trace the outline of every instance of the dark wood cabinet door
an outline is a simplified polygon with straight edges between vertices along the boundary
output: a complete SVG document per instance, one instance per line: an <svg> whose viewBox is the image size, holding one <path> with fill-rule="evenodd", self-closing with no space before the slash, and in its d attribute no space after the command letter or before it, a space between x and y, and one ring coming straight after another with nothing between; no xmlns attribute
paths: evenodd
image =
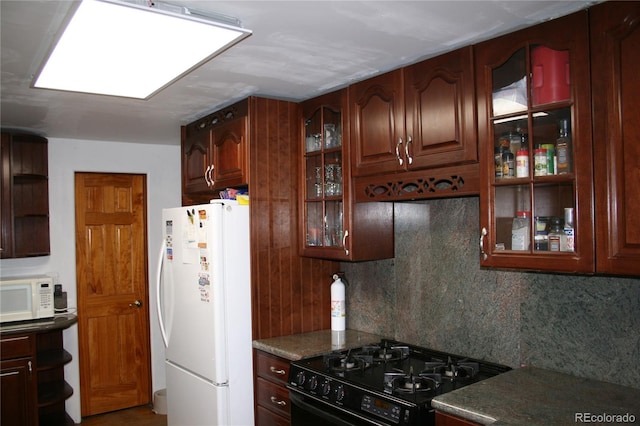
<svg viewBox="0 0 640 426"><path fill-rule="evenodd" d="M469 46L413 65L404 69L406 124L405 160L407 169L417 169L473 162L478 161L475 103L475 90L473 64L473 49Z"/></svg>
<svg viewBox="0 0 640 426"><path fill-rule="evenodd" d="M363 176L404 170L405 164L405 154L406 142L404 132L404 104L402 74L400 69L354 84L349 87L350 108L349 112L351 133L352 155L352 176Z"/></svg>
<svg viewBox="0 0 640 426"><path fill-rule="evenodd" d="M637 75L640 68L640 2L607 2L591 8L591 53L593 102L593 114L596 221L596 254L597 272L640 276L640 174L640 80Z"/></svg>
<svg viewBox="0 0 640 426"><path fill-rule="evenodd" d="M248 184L247 137L247 120L245 116L223 124L216 128L212 132L213 162L212 187L222 189L229 186L239 186Z"/></svg>
<svg viewBox="0 0 640 426"><path fill-rule="evenodd" d="M35 402L33 384L33 363L31 358L23 358L6 361L2 361L0 365L0 387L2 388L0 405L1 411L1 422L3 426L22 426L35 424L34 416L37 410Z"/></svg>
<svg viewBox="0 0 640 426"><path fill-rule="evenodd" d="M194 194L211 191L210 187L208 183L210 178L210 169L213 162L210 150L211 138L211 132L210 128L202 129L183 128L182 157L182 165L183 195Z"/></svg>

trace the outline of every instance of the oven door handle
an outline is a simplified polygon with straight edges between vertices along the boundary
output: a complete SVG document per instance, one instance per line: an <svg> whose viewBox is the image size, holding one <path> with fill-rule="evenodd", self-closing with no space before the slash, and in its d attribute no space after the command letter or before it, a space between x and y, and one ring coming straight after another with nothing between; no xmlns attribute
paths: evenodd
<svg viewBox="0 0 640 426"><path fill-rule="evenodd" d="M388 425L384 423L379 423L369 419L364 419L364 417L360 423L353 423L343 417L337 416L315 405L309 403L305 401L303 396L294 390L290 390L290 400L291 404L296 406L305 411L321 418L333 425L348 426L362 426L362 421L366 422L367 425L384 426Z"/></svg>

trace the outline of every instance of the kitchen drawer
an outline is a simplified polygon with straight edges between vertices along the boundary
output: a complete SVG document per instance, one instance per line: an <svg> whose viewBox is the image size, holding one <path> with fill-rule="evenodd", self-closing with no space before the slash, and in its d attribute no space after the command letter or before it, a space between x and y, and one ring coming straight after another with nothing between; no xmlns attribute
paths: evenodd
<svg viewBox="0 0 640 426"><path fill-rule="evenodd" d="M272 381L285 387L288 379L290 365L289 361L279 357L260 351L256 351L257 355L257 372L259 377Z"/></svg>
<svg viewBox="0 0 640 426"><path fill-rule="evenodd" d="M273 412L268 410L261 406L258 406L257 411L257 425L264 426L290 426L290 418L281 416Z"/></svg>
<svg viewBox="0 0 640 426"><path fill-rule="evenodd" d="M28 335L24 336L5 336L0 339L0 355L2 360L4 360L32 356L33 350L33 338Z"/></svg>
<svg viewBox="0 0 640 426"><path fill-rule="evenodd" d="M287 388L273 383L267 380L265 380L259 377L257 380L257 395L258 405L266 408L279 415L289 418L290 416L290 405L289 392Z"/></svg>

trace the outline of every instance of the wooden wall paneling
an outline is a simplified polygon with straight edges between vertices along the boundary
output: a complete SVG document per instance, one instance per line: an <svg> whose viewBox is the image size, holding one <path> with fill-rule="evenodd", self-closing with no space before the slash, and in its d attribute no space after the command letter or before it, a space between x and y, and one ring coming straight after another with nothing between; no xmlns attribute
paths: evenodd
<svg viewBox="0 0 640 426"><path fill-rule="evenodd" d="M302 258L297 251L298 232L297 221L298 195L297 178L299 171L299 114L298 105L290 102L259 98L250 98L250 173L252 266L254 339L259 339L329 328L330 324L329 309L330 273L336 271L339 266L336 262Z"/></svg>

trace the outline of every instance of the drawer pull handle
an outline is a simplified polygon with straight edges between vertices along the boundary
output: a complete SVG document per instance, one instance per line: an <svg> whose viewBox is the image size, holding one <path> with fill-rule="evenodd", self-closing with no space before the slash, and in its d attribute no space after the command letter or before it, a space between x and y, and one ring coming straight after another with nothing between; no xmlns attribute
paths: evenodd
<svg viewBox="0 0 640 426"><path fill-rule="evenodd" d="M281 375L285 375L286 374L285 370L280 369L276 369L274 366L270 366L270 371L275 374Z"/></svg>
<svg viewBox="0 0 640 426"><path fill-rule="evenodd" d="M270 398L271 402L277 405L282 406L286 406L286 401L280 400L278 400L275 396L271 396Z"/></svg>

